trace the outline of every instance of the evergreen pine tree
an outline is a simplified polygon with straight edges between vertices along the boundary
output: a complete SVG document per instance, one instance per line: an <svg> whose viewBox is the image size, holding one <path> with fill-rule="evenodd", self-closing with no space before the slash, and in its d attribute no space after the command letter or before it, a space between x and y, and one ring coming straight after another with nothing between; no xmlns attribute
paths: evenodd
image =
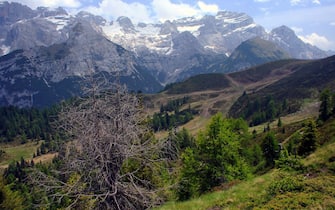
<svg viewBox="0 0 335 210"><path fill-rule="evenodd" d="M302 136L301 143L298 149L298 154L302 156L305 156L316 150L318 144L317 141L318 137L318 133L315 122L313 121L309 121L306 127Z"/></svg>
<svg viewBox="0 0 335 210"><path fill-rule="evenodd" d="M277 139L276 139L274 134L271 132L269 132L266 136L261 145L264 156L266 160L267 166L269 166L273 167L275 163L275 160L279 157L280 149Z"/></svg>

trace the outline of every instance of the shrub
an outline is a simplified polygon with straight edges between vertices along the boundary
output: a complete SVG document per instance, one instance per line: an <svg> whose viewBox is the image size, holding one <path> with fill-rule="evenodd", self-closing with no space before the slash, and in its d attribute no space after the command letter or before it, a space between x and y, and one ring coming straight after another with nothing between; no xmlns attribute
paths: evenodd
<svg viewBox="0 0 335 210"><path fill-rule="evenodd" d="M282 152L281 150L280 156L278 160L275 160L275 166L280 169L287 171L303 171L304 167L299 157L295 157L291 155L288 154L287 150L283 150Z"/></svg>
<svg viewBox="0 0 335 210"><path fill-rule="evenodd" d="M276 180L272 182L267 190L269 196L273 196L281 194L288 192L298 192L302 190L304 185L303 182L302 178L298 176L297 177L286 175L280 175Z"/></svg>

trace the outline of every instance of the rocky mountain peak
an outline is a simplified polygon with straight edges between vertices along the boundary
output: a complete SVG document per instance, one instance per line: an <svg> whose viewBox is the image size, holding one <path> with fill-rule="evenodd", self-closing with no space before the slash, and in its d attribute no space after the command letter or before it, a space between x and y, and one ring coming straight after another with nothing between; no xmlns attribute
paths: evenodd
<svg viewBox="0 0 335 210"><path fill-rule="evenodd" d="M135 28L131 20L130 19L130 18L123 16L120 17L116 20L119 24L122 29L127 33L131 33L135 32Z"/></svg>
<svg viewBox="0 0 335 210"><path fill-rule="evenodd" d="M0 23L1 25L6 24L11 24L17 21L29 18L32 18L36 16L37 14L35 11L28 7L18 3L13 2L11 3L4 1L5 2L0 2Z"/></svg>
<svg viewBox="0 0 335 210"><path fill-rule="evenodd" d="M78 18L82 20L83 20L87 21L96 25L104 25L108 22L105 19L100 16L97 16L85 11L81 11L75 16Z"/></svg>
<svg viewBox="0 0 335 210"><path fill-rule="evenodd" d="M279 27L272 30L269 35L270 35L270 41L272 41L278 45L280 47L288 52L289 52L290 56L294 58L305 59L311 59L322 58L327 57L327 53L314 46L311 45L304 42L297 36L293 30L288 27L283 25Z"/></svg>
<svg viewBox="0 0 335 210"><path fill-rule="evenodd" d="M284 25L281 26L276 28L274 28L271 32L271 33L274 37L278 37L283 38L286 40L291 39L296 39L298 38L295 33L292 29Z"/></svg>
<svg viewBox="0 0 335 210"><path fill-rule="evenodd" d="M168 20L166 21L165 21L163 25L161 27L159 34L162 35L174 34L178 33L178 30L175 24Z"/></svg>
<svg viewBox="0 0 335 210"><path fill-rule="evenodd" d="M203 17L201 21L202 21L203 25L200 29L200 33L203 35L204 34L211 34L216 33L218 32L217 28L218 30L217 23L215 17L210 15L207 15Z"/></svg>
<svg viewBox="0 0 335 210"><path fill-rule="evenodd" d="M203 48L195 36L193 36L190 32L186 31L179 34L175 37L173 39L173 47L174 51L183 54L191 54L203 52Z"/></svg>
<svg viewBox="0 0 335 210"><path fill-rule="evenodd" d="M61 7L59 7L55 9L51 9L47 7L38 7L37 10L38 14L39 12L40 17L44 17L59 16L67 16L68 14L65 9L64 9Z"/></svg>

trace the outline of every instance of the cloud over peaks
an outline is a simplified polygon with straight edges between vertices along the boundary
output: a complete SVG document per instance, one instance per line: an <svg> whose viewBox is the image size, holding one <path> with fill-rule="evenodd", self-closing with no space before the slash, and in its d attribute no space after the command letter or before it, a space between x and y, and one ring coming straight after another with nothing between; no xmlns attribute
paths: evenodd
<svg viewBox="0 0 335 210"><path fill-rule="evenodd" d="M206 3L202 1L198 1L196 5L192 5L183 3L182 2L176 3L171 2L171 0L153 0L151 4L154 17L159 20L161 21L177 19L177 18L195 16L207 14L216 14L219 10L219 6L214 4L206 4Z"/></svg>
<svg viewBox="0 0 335 210"><path fill-rule="evenodd" d="M330 41L324 36L322 36L316 33L312 33L312 34L304 36L299 36L299 38L305 42L318 47L323 50L330 50L335 48L335 43L334 43Z"/></svg>
<svg viewBox="0 0 335 210"><path fill-rule="evenodd" d="M202 14L203 13L216 13L220 10L218 6L219 5L211 4L207 4L201 1L197 1L199 2L197 4Z"/></svg>
<svg viewBox="0 0 335 210"><path fill-rule="evenodd" d="M126 16L133 20L137 22L146 22L150 21L151 17L150 16L150 9L146 6L143 4L137 2L131 3L125 3L124 1L120 0L103 0L96 6L90 6L85 8L81 8L81 10L85 10L94 14L102 16L108 20L115 19L121 16Z"/></svg>
<svg viewBox="0 0 335 210"><path fill-rule="evenodd" d="M80 0L32 0L17 0L11 2L19 2L22 4L27 5L32 8L36 8L40 6L50 7L53 8L60 7L73 8L77 8L81 6L82 5Z"/></svg>

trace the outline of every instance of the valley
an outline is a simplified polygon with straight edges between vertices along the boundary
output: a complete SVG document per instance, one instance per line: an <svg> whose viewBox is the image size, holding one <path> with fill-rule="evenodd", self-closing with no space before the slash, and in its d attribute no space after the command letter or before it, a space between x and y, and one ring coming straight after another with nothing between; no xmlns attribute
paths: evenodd
<svg viewBox="0 0 335 210"><path fill-rule="evenodd" d="M229 209L335 209L335 91L335 52L321 50L299 35L297 27L277 26L271 30L257 23L246 13L225 11L156 22L137 22L125 16L109 20L86 11L69 12L62 8L28 7L18 2L0 2L0 209L202 209L212 210Z"/></svg>

